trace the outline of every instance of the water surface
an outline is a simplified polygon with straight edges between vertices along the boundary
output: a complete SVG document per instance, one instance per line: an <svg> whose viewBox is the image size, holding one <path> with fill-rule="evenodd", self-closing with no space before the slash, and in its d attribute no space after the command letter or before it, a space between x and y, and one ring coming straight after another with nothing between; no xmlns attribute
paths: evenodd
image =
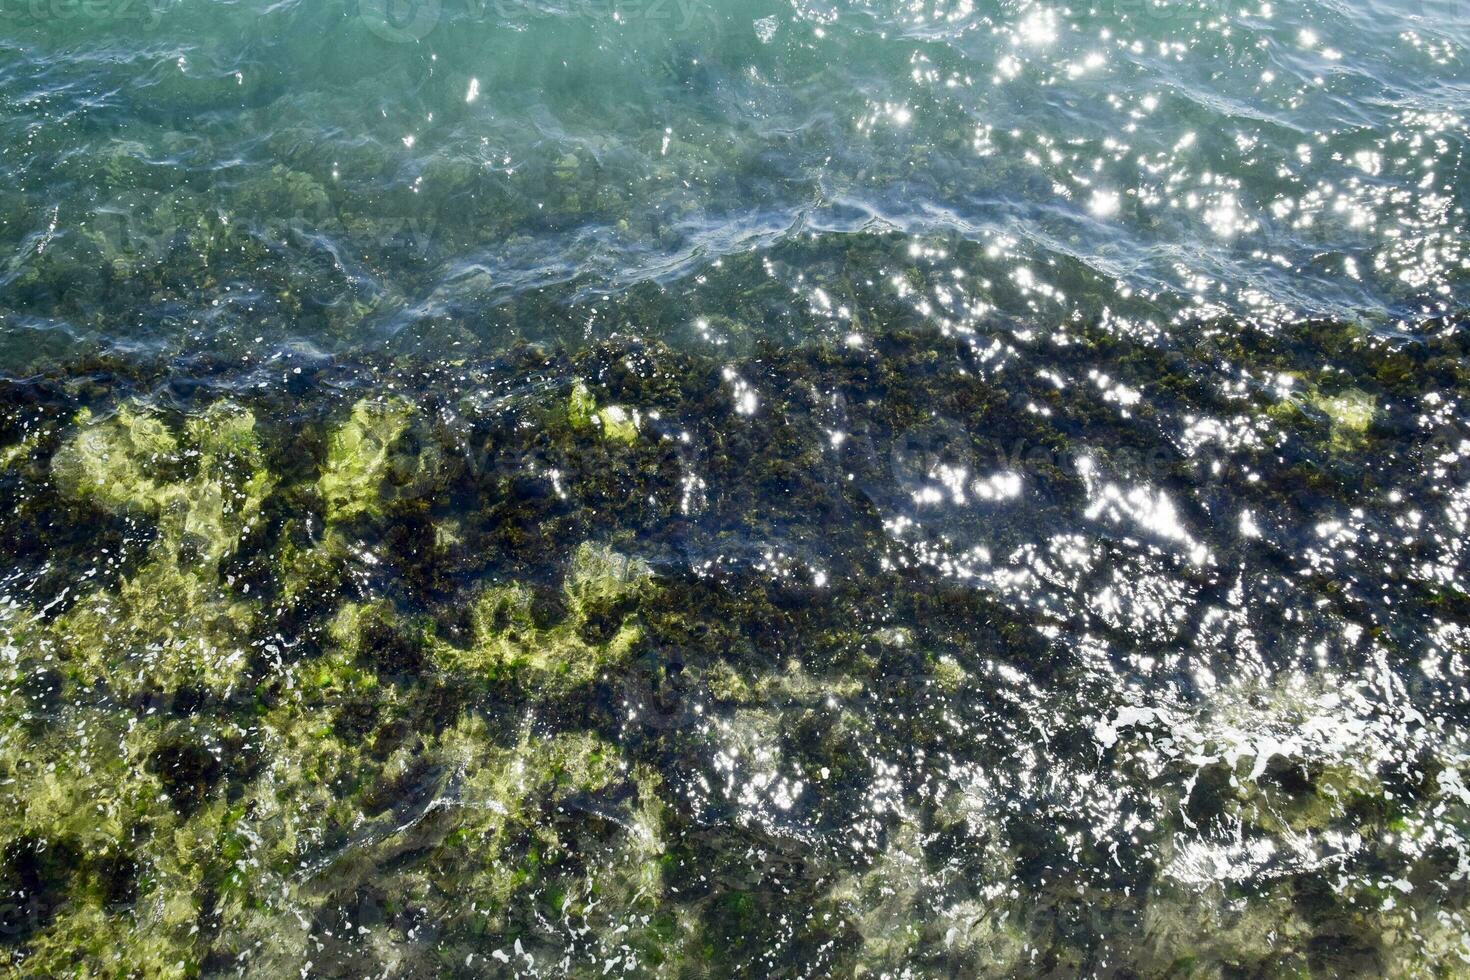
<svg viewBox="0 0 1470 980"><path fill-rule="evenodd" d="M1470 517L1466 229L1470 19L1462 2L763 3L672 0L274 2L0 0L0 796L0 956L22 976L1460 976L1467 968L1466 522Z"/></svg>

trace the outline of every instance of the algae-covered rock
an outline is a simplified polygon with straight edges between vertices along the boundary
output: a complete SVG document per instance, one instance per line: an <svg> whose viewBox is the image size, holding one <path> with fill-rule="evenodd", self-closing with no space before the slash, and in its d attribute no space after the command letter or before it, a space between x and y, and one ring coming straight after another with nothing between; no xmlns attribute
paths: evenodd
<svg viewBox="0 0 1470 980"><path fill-rule="evenodd" d="M107 677L127 690L199 682L213 689L227 688L245 667L255 604L220 579L219 568L253 526L275 482L264 468L252 413L221 401L193 421L180 436L148 409L124 405L110 418L95 423L88 414L78 419L80 429L58 452L53 465L59 487L73 496L113 510L149 515L157 526L144 563L114 591L85 591L51 627L69 666L88 677Z"/></svg>
<svg viewBox="0 0 1470 980"><path fill-rule="evenodd" d="M166 476L178 463L178 440L161 418L146 408L122 404L111 418L95 422L90 411L84 409L75 420L80 431L59 450L53 460L53 471L60 488L74 496L96 500L100 505L113 509L132 507L154 512L160 507L160 489L168 483Z"/></svg>
<svg viewBox="0 0 1470 980"><path fill-rule="evenodd" d="M28 433L19 441L0 449L0 472L4 472L20 464L33 455L42 437L41 431L37 429Z"/></svg>
<svg viewBox="0 0 1470 980"><path fill-rule="evenodd" d="M622 443L632 443L638 438L638 425L636 417L621 405L610 405L599 408L596 417L606 440Z"/></svg>
<svg viewBox="0 0 1470 980"><path fill-rule="evenodd" d="M728 426L718 366L647 343L569 355L526 347L492 362L335 364L283 391L127 382L115 391L160 390L156 405L115 393L104 376L29 390L0 420L19 457L0 482L16 506L0 615L0 889L38 899L26 924L0 915L0 960L17 975L601 975L751 974L783 967L835 976L1194 975L1453 975L1464 953L1464 750L1439 701L1470 645L1449 586L1427 603L1413 591L1459 555L1423 488L1403 486L1404 514L1376 512L1373 493L1353 502L1369 515L1350 548L1303 545L1343 586L1323 585L1290 555L1230 551L1235 513L1169 476L1167 514L1154 493L1119 495L1116 535L1077 518L1094 501L1049 462L1038 502L961 507L939 528L899 507L886 443L938 407L1017 468L1021 446L1136 445L1178 422L1160 413L1125 426L1081 384L1058 396L1014 371L993 385L966 345L880 332L866 310L871 347L770 348L737 369L762 380L763 411ZM1369 439L1373 422L1299 396L1277 422L1252 417L1230 450L1258 482L1221 465L1218 485L1249 500L1262 526L1292 527L1315 501L1282 491L1275 456L1319 464L1336 425ZM1244 570L1186 569L1121 529L1177 517ZM1400 548L1423 549L1388 603L1353 578L1354 551L1375 563ZM578 376L643 414L612 412ZM1133 608L1198 628L1156 631ZM1077 360L1118 360L1117 348L1090 344ZM1353 471L1361 444L1318 469ZM341 390L393 392L341 404Z"/></svg>
<svg viewBox="0 0 1470 980"><path fill-rule="evenodd" d="M964 684L968 677L967 673L954 657L946 654L934 659L932 669L935 682L945 691L951 693L956 691Z"/></svg>
<svg viewBox="0 0 1470 980"><path fill-rule="evenodd" d="M1359 389L1347 389L1335 395L1326 395L1315 385L1307 385L1299 395L1288 397L1266 409L1268 416L1285 425L1310 425L1304 410L1317 420L1325 420L1328 431L1328 443L1334 451L1345 452L1360 448L1377 413L1376 399L1370 394Z"/></svg>
<svg viewBox="0 0 1470 980"><path fill-rule="evenodd" d="M568 421L574 429L583 430L590 428L597 410L596 398L584 381L578 379L573 385L568 400L567 409Z"/></svg>
<svg viewBox="0 0 1470 980"><path fill-rule="evenodd" d="M608 441L627 444L634 442L638 436L638 420L633 412L621 405L604 405L599 407L595 396L585 382L579 379L573 385L567 401L566 409L568 422L573 429L579 431L597 430Z"/></svg>
<svg viewBox="0 0 1470 980"><path fill-rule="evenodd" d="M577 608L587 612L600 603L617 602L638 595L652 580L652 569L646 561L619 553L603 545L584 541L573 553L565 585L566 590Z"/></svg>
<svg viewBox="0 0 1470 980"><path fill-rule="evenodd" d="M534 608L537 598L530 589L518 584L496 586L485 591L475 602L471 612L473 627L472 643L465 649L441 642L435 645L436 657L444 667L498 680L511 680L539 693L589 683L608 666L626 660L643 634L633 615L640 595L649 587L651 572L646 563L585 542L575 553L562 588L567 614L560 622L548 623Z"/></svg>
<svg viewBox="0 0 1470 980"><path fill-rule="evenodd" d="M1360 443L1376 413L1376 401L1370 394L1357 389L1349 389L1333 396L1326 396L1315 392L1310 404L1329 418L1332 430L1332 442L1335 448L1348 449Z"/></svg>
<svg viewBox="0 0 1470 980"><path fill-rule="evenodd" d="M1277 976L1311 976L1305 952L1311 933L1310 925L1301 917L1285 887L1276 886L1245 901L1233 901L1216 885L1190 890L1164 883L1154 889L1145 911L1144 930L1150 942L1137 952L1137 959L1144 968L1165 975L1218 977L1238 973Z"/></svg>
<svg viewBox="0 0 1470 980"><path fill-rule="evenodd" d="M395 902L417 902L433 910L457 959L490 950L479 944L487 925L516 935L535 909L544 907L583 930L596 925L608 952L640 935L662 896L662 823L655 775L625 761L615 747L590 734L522 735L503 745L476 714L448 720L440 732L385 754L324 724L340 699L369 681L342 661L332 670L304 665L288 670L290 692L252 724L261 762L230 795L220 786L231 761L217 741L152 718L121 733L107 727L108 713L78 713L69 736L31 746L33 761L0 754L7 778L0 797L23 802L0 819L5 840L36 839L42 848L65 846L65 866L57 866L43 930L29 938L24 961L28 974L195 976L209 951L267 973L299 970L333 938L318 917L345 905L359 918L349 935L387 953L409 927L388 914ZM389 899L368 907L358 891L369 884ZM377 692L384 711L396 710L392 692ZM546 813L567 815L548 827Z"/></svg>
<svg viewBox="0 0 1470 980"><path fill-rule="evenodd" d="M226 690L240 677L249 655L249 638L258 606L222 588L214 577L183 566L171 558L162 558L143 567L138 574L124 581L116 593L88 593L54 622L55 633L68 665L83 678L109 681L125 691L166 689L179 684L202 684L213 690Z"/></svg>
<svg viewBox="0 0 1470 980"><path fill-rule="evenodd" d="M396 488L413 485L420 472L421 461L413 454L404 450L399 444L417 416L417 409L404 398L391 397L383 400L365 399L355 403L348 419L334 430L329 439L326 459L318 485L330 521L343 521L378 512Z"/></svg>
<svg viewBox="0 0 1470 980"><path fill-rule="evenodd" d="M910 824L896 829L887 847L865 871L843 877L827 896L848 916L863 943L854 975L880 975L906 961L921 939L921 919L915 913L925 891L933 886L925 870L922 848L916 828Z"/></svg>

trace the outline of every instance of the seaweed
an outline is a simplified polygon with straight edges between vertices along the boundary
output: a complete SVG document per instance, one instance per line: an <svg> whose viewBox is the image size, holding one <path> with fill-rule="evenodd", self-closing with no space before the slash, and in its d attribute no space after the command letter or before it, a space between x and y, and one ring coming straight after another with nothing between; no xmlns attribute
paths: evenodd
<svg viewBox="0 0 1470 980"><path fill-rule="evenodd" d="M1194 463L1142 411L1124 419L1097 394L1058 399L1046 384L987 379L962 339L894 331L869 338L881 355L836 345L755 347L745 360L714 360L640 340L569 353L530 346L450 365L388 359L318 365L290 390L229 386L210 365L207 386L117 363L83 383L8 389L0 490L18 503L7 527L99 529L0 546L39 549L0 606L0 882L24 908L6 912L5 963L29 975L297 973L310 961L343 974L537 971L744 975L795 961L831 975L1085 973L1104 960L1141 975L1444 970L1461 951L1454 828L1467 820L1456 750L1380 707L1382 668L1437 656L1350 580L1236 539L1213 498L1189 496ZM1271 443L1219 478L1267 520L1288 524L1342 499L1394 420L1381 384L1315 379L1282 409L1265 390L1248 396ZM1297 669L1286 639L1339 656L1364 681L1334 699ZM1464 650L1452 591L1402 592L1447 648ZM1194 562L1167 537L1134 527L1168 491L1177 523L1222 561ZM1168 370L1162 360L1097 337L1088 357L1112 358L1117 378ZM1180 647L1233 682L1156 684L1149 664L1180 664ZM993 472L1016 472L1024 491L1001 503L967 489ZM964 473L965 506L934 503L923 492L940 474ZM1175 610L1197 607L1211 623L1246 605L1256 617L1217 636ZM735 412L728 373L760 381L758 412ZM1173 396L1219 410L1207 384L1177 373ZM1078 519L1110 481L1118 514ZM1211 861L1247 871L1198 886ZM1248 649L1262 665L1231 676L1227 661ZM1363 357L1350 331L1319 341ZM1347 742L1302 740L1329 723ZM1313 855L1355 840L1330 867ZM1237 582L1226 556L1258 576Z"/></svg>

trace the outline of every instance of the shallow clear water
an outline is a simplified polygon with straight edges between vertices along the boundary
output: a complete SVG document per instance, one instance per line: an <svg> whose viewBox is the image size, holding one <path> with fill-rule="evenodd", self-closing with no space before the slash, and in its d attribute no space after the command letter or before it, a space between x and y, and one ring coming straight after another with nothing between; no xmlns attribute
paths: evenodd
<svg viewBox="0 0 1470 980"><path fill-rule="evenodd" d="M1461 976L1467 969L1467 543L1470 11L1461 0L1353 4L713 3L679 0L257 2L0 0L0 893L0 956L21 976Z"/></svg>

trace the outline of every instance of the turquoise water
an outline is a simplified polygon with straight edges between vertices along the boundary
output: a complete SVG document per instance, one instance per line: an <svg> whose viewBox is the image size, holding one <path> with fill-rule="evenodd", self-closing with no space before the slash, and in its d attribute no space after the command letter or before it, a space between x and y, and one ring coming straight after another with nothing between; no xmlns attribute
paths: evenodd
<svg viewBox="0 0 1470 980"><path fill-rule="evenodd" d="M1467 715L1470 325L1470 9L1463 0L1371 2L835 3L449 0L0 0L0 959L22 976L1463 976L1470 969Z"/></svg>
<svg viewBox="0 0 1470 980"><path fill-rule="evenodd" d="M924 249L974 243L986 260L931 313L962 327L1012 317L1044 323L1100 311L1157 329L1212 314L1275 321L1316 314L1392 328L1454 310L1464 301L1466 20L1459 2L1358 5L1132 3L1073 10L1034 4L713 5L684 0L527 5L517 3L201 4L155 0L7 0L3 85L6 198L4 312L16 364L51 346L125 344L170 354L204 348L235 354L297 342L331 351L462 342L493 348L536 326L505 322L528 294L587 303L647 280L679 288L725 257L817 240L845 249L853 236L897 236ZM1024 268L1037 283L1027 296L1004 295ZM800 291L801 261L784 284Z"/></svg>

